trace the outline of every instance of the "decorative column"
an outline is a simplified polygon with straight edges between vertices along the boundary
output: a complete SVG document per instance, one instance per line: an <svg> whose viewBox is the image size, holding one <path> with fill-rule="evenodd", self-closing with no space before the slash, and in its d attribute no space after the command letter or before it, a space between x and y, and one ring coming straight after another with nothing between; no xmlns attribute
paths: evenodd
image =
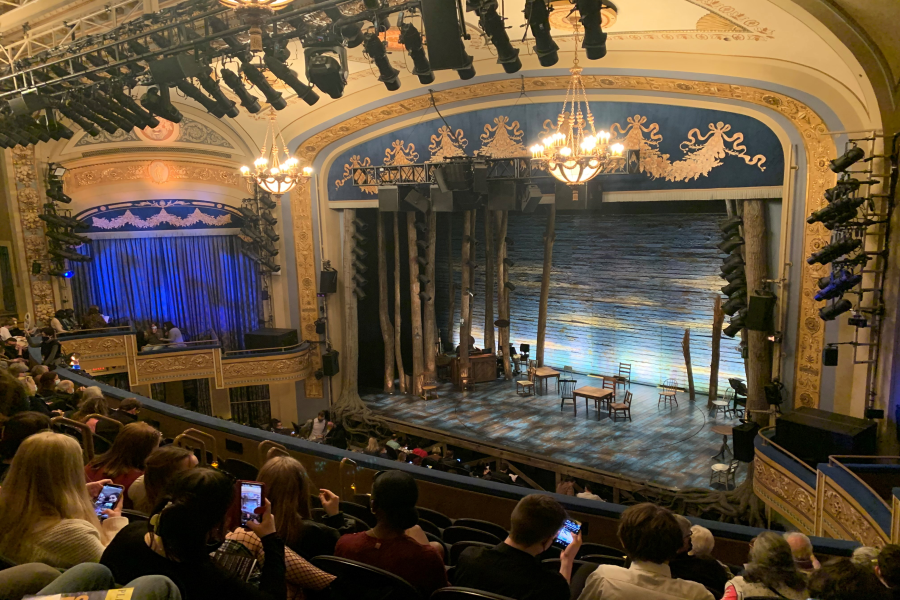
<svg viewBox="0 0 900 600"><path fill-rule="evenodd" d="M302 340L319 340L320 335L315 333L315 322L318 318L318 302L316 284L318 270L315 261L315 254L311 202L311 192L310 183L302 183L296 188L291 197L297 271L300 324L300 336ZM322 381L312 375L305 380L305 395L309 398L322 398L324 394ZM322 365L320 344L314 344L311 353L312 372L319 370Z"/></svg>

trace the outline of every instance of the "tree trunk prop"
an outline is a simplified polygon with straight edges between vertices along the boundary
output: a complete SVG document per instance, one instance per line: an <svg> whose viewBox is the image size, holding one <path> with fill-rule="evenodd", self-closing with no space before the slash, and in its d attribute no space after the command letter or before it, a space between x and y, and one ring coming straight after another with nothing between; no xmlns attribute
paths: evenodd
<svg viewBox="0 0 900 600"><path fill-rule="evenodd" d="M688 384L689 398L692 403L695 399L695 389L691 362L690 345L690 330L685 328L685 331L682 342L683 355L685 360Z"/></svg>
<svg viewBox="0 0 900 600"><path fill-rule="evenodd" d="M411 387L411 393L417 396L421 394L423 382L424 370L423 338L422 323L422 301L420 295L421 288L419 278L419 257L416 228L416 212L408 212L407 217L407 230L409 267L410 299L412 338L412 351L413 361Z"/></svg>
<svg viewBox="0 0 900 600"><path fill-rule="evenodd" d="M540 294L536 349L535 356L539 367L544 366L544 353L548 306L553 247L555 239L555 230L556 208L555 203L550 205L550 211L548 216L544 238L544 258Z"/></svg>
<svg viewBox="0 0 900 600"><path fill-rule="evenodd" d="M747 384L748 390L747 405L748 417L764 427L768 425L768 404L765 394L765 385L771 382L772 368L772 348L766 331L747 330L748 353L747 366ZM764 200L745 200L743 204L743 223L745 266L748 294L755 293L766 288L767 270L767 262L765 204Z"/></svg>
<svg viewBox="0 0 900 600"><path fill-rule="evenodd" d="M447 346L452 348L454 338L453 333L455 329L455 308L456 290L455 286L453 262L452 245L453 213L448 215L447 240L447 249L448 255L447 265L449 281L448 323L447 342Z"/></svg>
<svg viewBox="0 0 900 600"><path fill-rule="evenodd" d="M394 256L394 339L395 359L399 383L399 388L401 392L406 393L410 390L404 368L402 356L401 337L401 296L400 273L400 244L399 223L398 212L393 212Z"/></svg>
<svg viewBox="0 0 900 600"><path fill-rule="evenodd" d="M510 318L509 305L509 292L505 285L508 278L508 268L504 261L507 251L507 245L506 241L508 225L508 211L500 211L498 224L497 245L498 293L498 307L499 319L508 323ZM500 346L503 351L503 366L505 379L510 380L512 376L510 360L510 328L508 324L499 329L500 334L499 338Z"/></svg>
<svg viewBox="0 0 900 600"><path fill-rule="evenodd" d="M712 409L713 403L717 398L718 394L718 380L720 361L720 356L721 334L724 321L724 313L722 309L722 300L720 295L716 294L714 298L714 309L712 331L712 337L709 392L708 409Z"/></svg>
<svg viewBox="0 0 900 600"><path fill-rule="evenodd" d="M471 276L472 272L468 265L471 260L472 241L471 234L472 215L473 211L465 211L464 216L461 260L462 277L461 286L461 322L459 349L459 370L460 378L469 376L469 340L471 333L471 314L472 298L469 294L472 287Z"/></svg>
<svg viewBox="0 0 900 600"><path fill-rule="evenodd" d="M436 342L435 287L435 260L437 228L436 223L436 213L430 209L427 214L427 251L426 256L427 264L425 268L425 275L428 281L425 285L425 293L427 297L423 304L424 366L426 374L430 377L436 377L436 367L435 360L437 351Z"/></svg>
<svg viewBox="0 0 900 600"><path fill-rule="evenodd" d="M494 322L494 303L495 299L494 292L494 227L493 212L485 207L485 300L484 323L484 350L491 353L496 353Z"/></svg>
<svg viewBox="0 0 900 600"><path fill-rule="evenodd" d="M383 213L379 212L377 216L378 271L379 299L379 317L384 347L384 391L389 394L394 392L395 369L394 364L395 360L394 345L394 328L390 318L388 302L388 288L386 254L386 241L384 235Z"/></svg>

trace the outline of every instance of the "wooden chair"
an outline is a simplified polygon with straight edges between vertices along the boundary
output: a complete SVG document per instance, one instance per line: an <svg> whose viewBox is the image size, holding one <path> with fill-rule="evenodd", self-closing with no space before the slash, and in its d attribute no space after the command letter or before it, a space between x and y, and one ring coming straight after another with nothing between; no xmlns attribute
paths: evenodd
<svg viewBox="0 0 900 600"><path fill-rule="evenodd" d="M574 396L574 392L576 383L576 380L572 379L560 379L559 383L561 398L561 412L564 408L565 402L568 400L572 401L573 407L573 414L577 417L577 408Z"/></svg>
<svg viewBox="0 0 900 600"><path fill-rule="evenodd" d="M740 463L737 459L732 459L729 464L720 463L712 465L711 470L710 487L715 483L723 483L728 491L729 482L736 487L735 475Z"/></svg>
<svg viewBox="0 0 900 600"><path fill-rule="evenodd" d="M616 378L623 386L627 383L629 390L631 383L631 363L625 363L619 362L619 369Z"/></svg>
<svg viewBox="0 0 900 600"><path fill-rule="evenodd" d="M426 401L430 399L435 399L439 398L437 391L437 383L433 376L427 376L423 381L421 398Z"/></svg>
<svg viewBox="0 0 900 600"><path fill-rule="evenodd" d="M632 393L630 391L626 391L624 401L621 403L609 403L609 412L614 422L617 420L617 415L621 412L625 418L632 422L630 410L633 397Z"/></svg>
<svg viewBox="0 0 900 600"><path fill-rule="evenodd" d="M338 579L331 585L336 597L354 598L358 600L370 600L390 598L392 600L420 600L421 596L416 589L403 579L391 573L363 563L343 558L331 556L319 556L310 560L315 566L330 574L335 575Z"/></svg>
<svg viewBox="0 0 900 600"><path fill-rule="evenodd" d="M676 394L678 389L677 386L677 382L673 379L667 379L661 386L661 391L659 395L658 404L664 404L669 403L670 407L672 403L678 406Z"/></svg>
<svg viewBox="0 0 900 600"><path fill-rule="evenodd" d="M534 381L535 367L531 366L528 369L528 378L524 380L516 380L516 386L517 394L522 395L535 395L535 385Z"/></svg>
<svg viewBox="0 0 900 600"><path fill-rule="evenodd" d="M615 400L615 396L617 389L617 381L613 378L607 377L603 377L602 382L601 389L609 389L613 391L612 399ZM606 401L609 402L609 400Z"/></svg>
<svg viewBox="0 0 900 600"><path fill-rule="evenodd" d="M730 404L729 400L715 400L712 402L713 406L713 418L715 419L720 411L722 412L724 417L727 419L731 411Z"/></svg>

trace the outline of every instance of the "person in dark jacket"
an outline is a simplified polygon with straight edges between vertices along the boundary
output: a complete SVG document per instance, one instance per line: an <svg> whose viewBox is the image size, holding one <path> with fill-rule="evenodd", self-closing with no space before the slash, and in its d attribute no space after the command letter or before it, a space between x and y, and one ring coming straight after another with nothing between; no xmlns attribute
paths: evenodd
<svg viewBox="0 0 900 600"><path fill-rule="evenodd" d="M141 402L135 398L127 398L122 400L117 408L110 412L109 416L118 421L124 426L138 421L138 416L143 406ZM97 424L97 434L102 436L110 441L114 441L120 429L111 423L102 421Z"/></svg>
<svg viewBox="0 0 900 600"><path fill-rule="evenodd" d="M722 565L713 557L705 554L692 554L692 524L688 519L680 515L674 515L681 528L684 544L677 554L676 558L669 561L670 572L673 578L696 582L702 584L709 590L715 592L716 597L721 598L724 593L726 584L730 578L728 573Z"/></svg>

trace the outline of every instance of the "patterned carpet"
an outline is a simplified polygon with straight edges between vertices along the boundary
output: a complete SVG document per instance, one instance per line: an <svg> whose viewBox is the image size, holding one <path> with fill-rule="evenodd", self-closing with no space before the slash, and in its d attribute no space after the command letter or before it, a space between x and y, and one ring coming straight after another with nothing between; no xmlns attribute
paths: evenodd
<svg viewBox="0 0 900 600"><path fill-rule="evenodd" d="M577 466L586 466L674 488L698 487L709 488L710 467L718 461L712 458L720 449L723 437L711 431L713 425L738 425L738 420L710 417L706 409L706 396L698 394L695 403L690 403L687 393L677 393L678 406L673 407L658 405L659 391L656 387L633 384L632 421L612 421L604 410L598 415L591 400L586 411L584 398L579 398L575 416L570 402L561 410L559 396L551 379L546 395L517 396L515 381L499 381L476 384L473 390L458 392L448 382L440 385L438 398L426 402L417 397L379 393L363 395L363 399L374 411L416 426L430 427L446 433L526 451ZM600 379L576 374L577 386L601 386ZM743 464L738 471L738 484L744 478L747 468ZM621 400L625 392L620 388L617 396Z"/></svg>

